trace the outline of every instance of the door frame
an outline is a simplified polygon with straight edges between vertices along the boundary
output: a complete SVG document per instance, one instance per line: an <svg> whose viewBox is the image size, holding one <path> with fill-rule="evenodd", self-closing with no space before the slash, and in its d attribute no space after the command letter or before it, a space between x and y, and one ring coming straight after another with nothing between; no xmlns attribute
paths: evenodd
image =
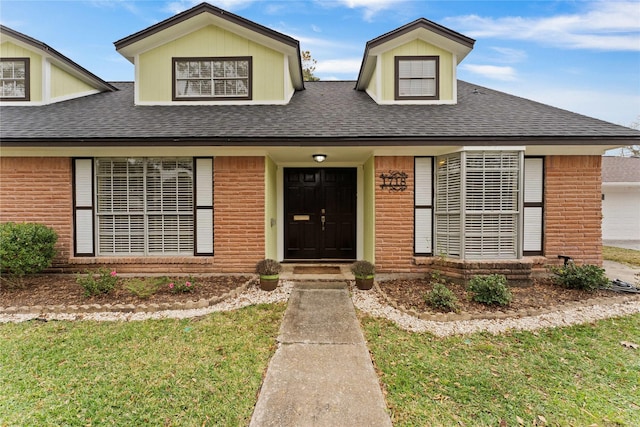
<svg viewBox="0 0 640 427"><path fill-rule="evenodd" d="M278 229L277 236L277 254L280 261L284 260L285 248L284 236L285 222L284 197L284 168L300 168L319 169L342 168L351 168L356 170L356 259L363 259L364 237L363 215L364 209L364 201L362 197L363 191L363 166L360 164L321 164L297 163L292 164L286 163L277 165L277 225Z"/></svg>

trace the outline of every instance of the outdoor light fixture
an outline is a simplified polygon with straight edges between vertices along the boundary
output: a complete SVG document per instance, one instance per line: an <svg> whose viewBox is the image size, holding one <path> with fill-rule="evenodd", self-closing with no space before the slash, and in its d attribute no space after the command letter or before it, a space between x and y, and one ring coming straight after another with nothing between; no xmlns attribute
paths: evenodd
<svg viewBox="0 0 640 427"><path fill-rule="evenodd" d="M313 154L312 156L314 160L315 161L319 163L320 163L326 160L327 156L326 154Z"/></svg>

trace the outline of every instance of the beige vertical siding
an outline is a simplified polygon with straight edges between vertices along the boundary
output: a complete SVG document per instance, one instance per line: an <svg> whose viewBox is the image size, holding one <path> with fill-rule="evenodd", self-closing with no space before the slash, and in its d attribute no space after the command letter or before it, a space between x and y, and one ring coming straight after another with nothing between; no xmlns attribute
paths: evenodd
<svg viewBox="0 0 640 427"><path fill-rule="evenodd" d="M271 49L214 26L208 26L166 44L141 54L139 59L137 80L140 102L170 102L172 97L172 57L208 57L249 56L253 58L253 84L252 89L254 101L283 101L285 96L284 69L284 55Z"/></svg>
<svg viewBox="0 0 640 427"><path fill-rule="evenodd" d="M51 65L51 96L53 99L61 97L65 97L97 90L95 88L55 66Z"/></svg>

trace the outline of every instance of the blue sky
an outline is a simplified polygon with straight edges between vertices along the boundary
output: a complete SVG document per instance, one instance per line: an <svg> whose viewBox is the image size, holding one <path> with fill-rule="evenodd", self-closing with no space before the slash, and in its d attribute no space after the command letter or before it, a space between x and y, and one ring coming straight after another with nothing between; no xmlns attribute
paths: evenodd
<svg viewBox="0 0 640 427"><path fill-rule="evenodd" d="M317 62L316 75L322 79L355 80L367 41L421 17L426 18L477 40L475 48L459 66L458 77L463 80L615 123L628 126L640 119L640 1L554 1L550 0L526 1L333 0L222 0L209 3L300 40L302 50L310 50ZM107 81L132 81L134 74L133 66L115 51L114 42L198 4L201 0L162 1L150 0L78 0L56 1L0 0L0 22L4 25L44 42Z"/></svg>

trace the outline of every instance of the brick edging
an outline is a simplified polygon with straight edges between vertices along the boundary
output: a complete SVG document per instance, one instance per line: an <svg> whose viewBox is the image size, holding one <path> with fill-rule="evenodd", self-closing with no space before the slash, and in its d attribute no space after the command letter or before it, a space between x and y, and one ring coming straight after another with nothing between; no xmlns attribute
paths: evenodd
<svg viewBox="0 0 640 427"><path fill-rule="evenodd" d="M148 313L171 310L184 310L205 308L219 303L225 300L236 296L243 292L251 285L257 283L257 277L250 277L245 283L221 295L212 298L169 303L113 304L94 304L72 305L60 305L46 306L42 305L28 306L16 306L4 307L0 306L0 314L32 314L36 315L45 314L58 314L103 313L137 313L146 312Z"/></svg>
<svg viewBox="0 0 640 427"><path fill-rule="evenodd" d="M420 313L414 309L410 309L398 304L390 298L382 289L376 281L373 289L381 295L383 299L387 304L403 313L425 321L445 322L449 322L471 320L495 320L511 318L515 318L532 317L544 314L563 311L567 309L583 308L601 305L611 305L636 300L640 301L640 294L623 295L608 297L591 298L579 301L573 301L566 303L562 303L544 308L529 308L517 310L512 310L508 308L490 313L437 313L433 314L429 313Z"/></svg>

